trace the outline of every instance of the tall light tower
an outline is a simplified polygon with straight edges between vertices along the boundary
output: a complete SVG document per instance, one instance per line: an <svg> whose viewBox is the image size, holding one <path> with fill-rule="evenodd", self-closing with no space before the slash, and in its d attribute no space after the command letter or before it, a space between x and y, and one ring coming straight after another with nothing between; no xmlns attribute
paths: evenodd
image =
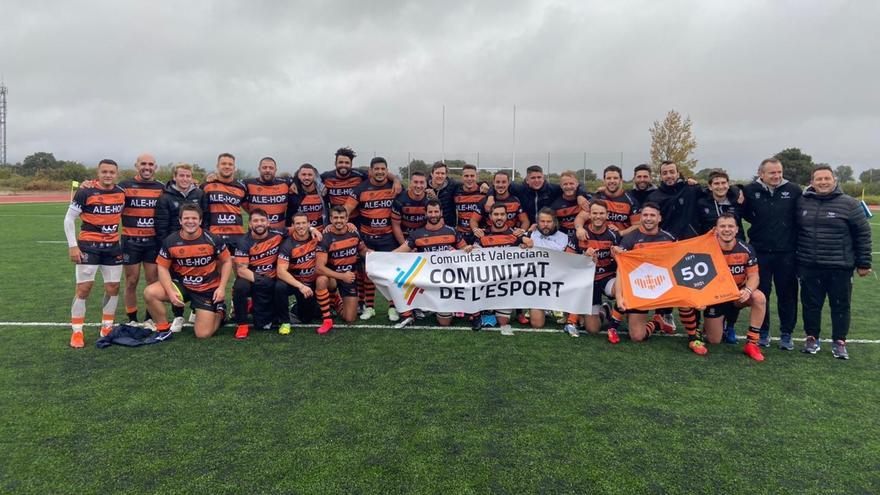
<svg viewBox="0 0 880 495"><path fill-rule="evenodd" d="M0 80L0 165L5 165L7 162L7 142L6 127L7 105L7 88L2 80Z"/></svg>

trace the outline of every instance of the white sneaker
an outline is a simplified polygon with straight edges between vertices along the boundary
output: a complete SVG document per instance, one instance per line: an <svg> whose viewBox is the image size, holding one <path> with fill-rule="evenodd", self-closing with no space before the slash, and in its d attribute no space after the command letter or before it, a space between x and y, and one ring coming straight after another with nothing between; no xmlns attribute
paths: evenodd
<svg viewBox="0 0 880 495"><path fill-rule="evenodd" d="M194 324L196 320L196 315L195 310L191 310L188 320L189 323L193 323Z"/></svg>
<svg viewBox="0 0 880 495"><path fill-rule="evenodd" d="M394 326L394 328L399 329L405 328L409 325L414 322L415 318L411 316L405 318Z"/></svg>
<svg viewBox="0 0 880 495"><path fill-rule="evenodd" d="M144 328L148 329L152 331L156 331L156 327L155 322L151 319L147 319L140 325Z"/></svg>
<svg viewBox="0 0 880 495"><path fill-rule="evenodd" d="M577 325L571 324L570 323L565 325L564 330L567 333L572 337L579 337L579 332L576 326Z"/></svg>
<svg viewBox="0 0 880 495"><path fill-rule="evenodd" d="M171 332L176 333L177 333L181 332L184 324L184 318L182 317L175 317L172 322L171 326L170 327Z"/></svg>
<svg viewBox="0 0 880 495"><path fill-rule="evenodd" d="M499 327L499 328L501 335L508 336L513 336L514 332L511 326L512 325L506 324L508 325L503 325Z"/></svg>
<svg viewBox="0 0 880 495"><path fill-rule="evenodd" d="M388 307L388 319L393 322L399 321L400 320L400 316L396 309L392 307Z"/></svg>
<svg viewBox="0 0 880 495"><path fill-rule="evenodd" d="M366 307L360 317L361 320L368 320L375 316L375 312L374 308L370 307Z"/></svg>

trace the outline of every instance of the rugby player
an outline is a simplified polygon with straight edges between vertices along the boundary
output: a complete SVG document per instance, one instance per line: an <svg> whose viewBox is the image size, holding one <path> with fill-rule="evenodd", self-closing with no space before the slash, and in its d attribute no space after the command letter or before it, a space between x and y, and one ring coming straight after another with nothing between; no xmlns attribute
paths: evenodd
<svg viewBox="0 0 880 495"><path fill-rule="evenodd" d="M560 230L558 221L553 209L549 207L545 207L538 212L536 226L528 235L533 242L533 246L555 251L564 251L568 243L568 236ZM546 321L546 310L538 308L533 308L529 310L528 323L534 328L543 328Z"/></svg>
<svg viewBox="0 0 880 495"><path fill-rule="evenodd" d="M510 182L510 177L506 171L497 171L493 177L493 187L488 196L479 205L478 215L474 215L470 217L471 226L470 224L471 231L476 234L476 230L481 228L482 225L488 226L490 222L489 216L489 212L497 204L501 204L505 206L507 210L507 219L506 226L512 229L526 232L529 228L530 223L527 216L523 210L519 198L511 194L509 190Z"/></svg>
<svg viewBox="0 0 880 495"><path fill-rule="evenodd" d="M232 259L225 244L210 233L202 229L202 211L197 205L185 204L180 207L179 219L182 229L170 235L163 241L157 260L159 280L144 289L144 299L156 324L157 333L171 335L170 325L167 321L164 303L169 302L174 306L181 307L189 301L195 312L194 333L197 338L209 338L216 332L225 317L225 288L232 273Z"/></svg>
<svg viewBox="0 0 880 495"><path fill-rule="evenodd" d="M633 183L633 187L629 192L630 196L636 201L637 213L641 210L641 205L648 201L647 197L657 189L653 184L651 166L643 163L634 167Z"/></svg>
<svg viewBox="0 0 880 495"><path fill-rule="evenodd" d="M325 206L318 183L318 170L310 163L305 163L300 166L295 175L295 181L298 185L297 192L291 192L289 196L289 203L287 209L287 225L292 225L293 217L297 214L306 214L311 227L322 231L325 224ZM292 185L291 189L297 188Z"/></svg>
<svg viewBox="0 0 880 495"><path fill-rule="evenodd" d="M616 291L616 272L617 266L612 253L612 248L620 244L621 237L615 229L610 228L608 219L609 205L607 201L599 199L593 199L590 206L590 222L586 229L587 236L584 241L575 236L571 236L566 251L591 257L596 265L594 276L591 313L585 316L585 327L590 334L598 334L601 329L600 313L602 306L602 295L614 299ZM622 319L619 308L615 306L609 313L608 341L616 345L619 341L617 330ZM564 328L567 333L573 337L578 337L577 323L580 315L570 314Z"/></svg>
<svg viewBox="0 0 880 495"><path fill-rule="evenodd" d="M455 207L457 219L456 226L456 230L468 244L473 244L475 239L471 226L475 226L479 223L480 215L480 206L485 200L487 195L481 191L480 187L477 183L477 171L476 166L469 164L465 164L462 168L462 182L453 193L453 200Z"/></svg>
<svg viewBox="0 0 880 495"><path fill-rule="evenodd" d="M368 249L383 252L389 252L400 246L394 236L391 221L392 204L397 195L392 184L387 175L387 161L381 157L374 157L370 163L370 178L355 187L344 205L350 216L354 211L358 211L358 220L359 232L364 243ZM360 317L363 321L375 317L375 285L369 278L364 277L364 297L365 307ZM397 321L401 318L389 300L388 317L390 321Z"/></svg>
<svg viewBox="0 0 880 495"><path fill-rule="evenodd" d="M537 212L543 208L551 206L556 199L563 194L560 186L546 181L541 167L537 165L531 165L526 170L526 177L523 184L515 183L510 183L510 191L518 197L531 225L536 222ZM578 195L584 197L580 201L583 208L586 209L588 203L585 192L578 186Z"/></svg>
<svg viewBox="0 0 880 495"><path fill-rule="evenodd" d="M233 287L234 316L237 327L235 334L235 339L244 339L248 337L249 327L247 323L248 309L248 298L252 300L253 304L250 310L255 328L269 329L276 314L274 303L275 295L276 264L284 235L283 231L271 229L270 215L262 208L252 208L249 217L249 231L234 249L234 259L237 277Z"/></svg>
<svg viewBox="0 0 880 495"><path fill-rule="evenodd" d="M234 177L236 169L234 156L229 153L223 153L218 156L217 165L217 176L214 180L210 180L201 186L204 192L201 208L204 213L203 225L221 244L233 246L244 236L245 230L243 224L242 207L247 201L247 188L244 183Z"/></svg>
<svg viewBox="0 0 880 495"><path fill-rule="evenodd" d="M721 213L728 212L733 214L737 222L739 232L737 235L739 240L745 240L745 234L741 221L742 213L742 203L744 199L739 186L729 184L729 175L722 170L712 170L708 176L708 182L709 186L702 197L698 199L698 209L700 232L705 234L716 227L716 222Z"/></svg>
<svg viewBox="0 0 880 495"><path fill-rule="evenodd" d="M155 261L158 254L159 241L156 234L155 221L157 202L163 191L165 185L155 179L156 161L150 153L138 156L135 165L136 173L135 178L121 181L119 185L125 192L125 205L122 212L122 240L123 266L125 278L125 287L123 297L129 324L138 323L137 288L142 264L147 285L157 281L157 269ZM143 316L146 325L151 326L152 321L147 310Z"/></svg>
<svg viewBox="0 0 880 495"><path fill-rule="evenodd" d="M637 230L639 224L638 207L637 203L628 193L623 190L622 170L617 165L610 165L603 170L603 182L604 188L596 193L594 197L605 201L608 209L608 226L617 230L621 237ZM575 220L578 239L585 240L587 235L584 225L590 222L591 218L589 211L580 212Z"/></svg>
<svg viewBox="0 0 880 495"><path fill-rule="evenodd" d="M576 229L575 220L579 213L584 210L583 199L590 199L578 194L579 182L575 173L571 171L564 171L560 176L560 186L562 193L558 198L554 200L550 206L554 213L558 221L558 229L568 236L574 235Z"/></svg>
<svg viewBox="0 0 880 495"><path fill-rule="evenodd" d="M322 239L317 247L316 268L318 275L316 282L316 295L322 314L323 322L316 332L323 335L332 329L333 323L330 314L330 290L338 290L343 302L341 316L348 324L357 320L357 297L356 272L359 255L365 255L367 248L357 232L352 232L347 228L348 212L344 206L337 205L330 208L330 224L325 228Z"/></svg>
<svg viewBox="0 0 880 495"><path fill-rule="evenodd" d="M319 241L309 232L311 222L307 213L297 213L293 216L288 238L282 243L277 263L276 300L275 306L277 312L276 319L281 322L278 333L285 336L291 332L291 324L309 323L321 313L315 295L317 245ZM292 293L296 298L296 315L291 314L288 309L289 297Z"/></svg>
<svg viewBox="0 0 880 495"><path fill-rule="evenodd" d="M458 249L469 251L471 247L466 244L456 230L449 226L445 225L441 203L434 198L426 202L426 224L410 232L405 242L393 251L398 252L429 252L452 251ZM439 326L448 326L452 324L453 312L437 312L436 316ZM402 320L394 328L403 328L411 324L415 319L412 312L404 312Z"/></svg>
<svg viewBox="0 0 880 495"><path fill-rule="evenodd" d="M404 245L409 235L414 231L425 226L426 222L426 205L429 200L426 194L427 179L424 173L416 171L410 175L409 185L406 191L401 192L392 203L391 216L391 223L395 239L400 246Z"/></svg>
<svg viewBox="0 0 880 495"><path fill-rule="evenodd" d="M517 246L524 248L530 248L534 246L534 242L520 229L515 231L508 226L508 214L507 207L503 204L497 204L492 207L491 214L491 223L488 230L473 232L477 239L473 246L485 248L494 247ZM509 336L514 335L513 330L509 323L513 310L495 310L495 315L499 325L499 329L502 335ZM476 325L473 321L480 319L472 317L472 329Z"/></svg>
<svg viewBox="0 0 880 495"><path fill-rule="evenodd" d="M432 165L430 176L430 180L428 183L426 193L429 199L437 199L441 204L443 211L444 221L447 226L452 227L456 225L457 219L456 202L455 204L454 195L462 184L448 177L448 166L440 160ZM489 190L489 185L485 182L480 182L480 192L486 194Z"/></svg>
<svg viewBox="0 0 880 495"><path fill-rule="evenodd" d="M636 249L651 243L664 243L675 242L676 238L671 234L659 228L662 218L659 205L649 201L642 206L641 221L639 229L623 237L619 246L612 247L612 253L616 253ZM628 313L628 323L630 339L637 342L647 339L658 328L667 333L673 333L674 329L665 326L662 317L655 312L654 319L648 322L647 311L629 309L626 302L623 298L620 284L615 284L617 304L620 309ZM698 355L704 355L707 351L698 335L698 326L696 311L692 308L679 308L679 314L688 336L688 348Z"/></svg>
<svg viewBox="0 0 880 495"><path fill-rule="evenodd" d="M743 216L750 224L748 235L750 245L755 249L758 260L760 289L767 299L767 307L758 345L767 348L770 344L770 296L775 285L776 293L776 302L780 326L779 348L783 350L793 350L792 334L797 322L798 284L796 262L797 240L797 202L802 194L801 187L784 179L782 162L775 158L769 158L762 161L758 169L758 178L743 188L745 200Z"/></svg>
<svg viewBox="0 0 880 495"><path fill-rule="evenodd" d="M763 321L766 304L765 296L758 288L759 276L756 256L752 248L738 238L739 229L735 215L730 212L721 212L716 222L716 236L727 264L740 292L740 296L738 300L710 306L706 309L704 330L707 343L716 344L721 343L724 330L723 320L737 314L742 307L750 307L750 325L747 334L747 342L743 348L744 354L757 361L763 361L764 357L758 345L760 326Z"/></svg>
<svg viewBox="0 0 880 495"><path fill-rule="evenodd" d="M92 289L96 273L100 269L104 285L104 293L100 333L102 337L108 335L112 328L117 305L123 258L119 240L119 225L125 203L125 191L115 183L119 167L114 160L104 159L99 162L97 169L97 184L77 190L64 218L64 230L69 248L69 259L76 264L76 288L71 310L71 321L72 333L69 346L76 348L84 347L83 327L86 311L86 301ZM78 216L82 221L79 234L76 233L76 220Z"/></svg>
<svg viewBox="0 0 880 495"><path fill-rule="evenodd" d="M245 200L242 204L244 210L249 212L257 208L262 209L268 216L269 228L280 231L286 228L288 202L291 195L289 181L281 178L276 177L277 169L276 161L268 156L261 159L258 165L259 178L250 178L243 181L246 188Z"/></svg>
<svg viewBox="0 0 880 495"><path fill-rule="evenodd" d="M172 179L165 187L163 193L157 201L155 213L155 222L157 239L159 244L172 233L180 231L179 215L180 207L184 204L190 204L201 205L203 200L204 191L195 185L193 177L193 167L188 164L177 164L172 169ZM171 332L179 332L183 329L184 320L183 316L184 310L183 306L172 306L173 318L171 325Z"/></svg>

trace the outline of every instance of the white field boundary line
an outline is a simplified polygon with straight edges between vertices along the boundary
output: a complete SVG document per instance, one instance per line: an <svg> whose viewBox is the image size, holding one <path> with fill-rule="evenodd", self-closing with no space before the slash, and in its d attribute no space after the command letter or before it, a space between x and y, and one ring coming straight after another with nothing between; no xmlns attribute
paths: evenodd
<svg viewBox="0 0 880 495"><path fill-rule="evenodd" d="M0 322L0 327L59 327L67 330L70 322ZM472 331L470 327L462 326L449 326L445 327L439 326L412 325L399 330L435 330ZM352 325L334 324L334 329L397 329L392 325L378 325L360 324ZM565 332L560 329L543 328L539 329L531 328L514 328L514 333L537 333L556 334ZM867 344L880 344L880 340L862 339L848 339L846 343ZM684 338L686 334L678 333L671 335L660 333L652 335L652 338L661 337ZM291 326L297 328L316 329L318 324L296 324ZM498 328L482 328L480 332L499 332ZM99 327L100 323L85 323L86 327ZM792 341L803 342L806 338L793 338ZM183 327L192 327L191 323L185 323ZM771 340L778 341L779 337L772 337ZM580 333L588 335L584 330ZM601 334L607 334L604 330Z"/></svg>

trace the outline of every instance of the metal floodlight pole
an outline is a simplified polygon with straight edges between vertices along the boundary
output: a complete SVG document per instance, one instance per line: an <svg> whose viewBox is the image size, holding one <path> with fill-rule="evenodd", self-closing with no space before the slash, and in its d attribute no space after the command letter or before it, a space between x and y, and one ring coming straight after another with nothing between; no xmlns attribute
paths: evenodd
<svg viewBox="0 0 880 495"><path fill-rule="evenodd" d="M442 107L441 138L441 143L442 159L445 164L446 159L445 146L445 103Z"/></svg>
<svg viewBox="0 0 880 495"><path fill-rule="evenodd" d="M513 179L515 179L516 169L516 104L513 107L513 114L512 137L512 165Z"/></svg>

